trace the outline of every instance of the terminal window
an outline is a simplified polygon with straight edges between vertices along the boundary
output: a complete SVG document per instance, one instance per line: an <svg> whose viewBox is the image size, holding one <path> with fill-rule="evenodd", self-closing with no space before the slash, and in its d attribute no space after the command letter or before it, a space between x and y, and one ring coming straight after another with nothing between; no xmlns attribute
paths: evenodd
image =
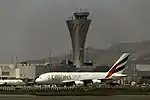
<svg viewBox="0 0 150 100"><path fill-rule="evenodd" d="M9 75L9 72L2 72L2 75Z"/></svg>

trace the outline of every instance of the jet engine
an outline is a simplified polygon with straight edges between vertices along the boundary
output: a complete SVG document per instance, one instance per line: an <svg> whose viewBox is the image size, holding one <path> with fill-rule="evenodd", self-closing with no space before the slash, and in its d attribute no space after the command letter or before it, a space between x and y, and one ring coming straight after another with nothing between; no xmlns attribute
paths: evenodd
<svg viewBox="0 0 150 100"><path fill-rule="evenodd" d="M84 84L84 82L80 81L75 81L75 85L78 86L83 86Z"/></svg>
<svg viewBox="0 0 150 100"><path fill-rule="evenodd" d="M92 79L93 84L100 84L101 82L101 80L95 80L97 79L93 80Z"/></svg>

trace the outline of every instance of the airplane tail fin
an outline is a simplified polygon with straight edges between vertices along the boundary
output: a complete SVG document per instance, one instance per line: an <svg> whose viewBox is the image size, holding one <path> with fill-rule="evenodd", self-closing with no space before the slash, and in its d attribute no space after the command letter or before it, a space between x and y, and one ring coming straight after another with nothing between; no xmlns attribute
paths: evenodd
<svg viewBox="0 0 150 100"><path fill-rule="evenodd" d="M123 53L122 55L111 68L108 72L108 73L105 78L107 78L111 76L111 75L115 73L120 74L124 71L122 70L125 70L127 68L126 65L127 62L130 54L128 53Z"/></svg>

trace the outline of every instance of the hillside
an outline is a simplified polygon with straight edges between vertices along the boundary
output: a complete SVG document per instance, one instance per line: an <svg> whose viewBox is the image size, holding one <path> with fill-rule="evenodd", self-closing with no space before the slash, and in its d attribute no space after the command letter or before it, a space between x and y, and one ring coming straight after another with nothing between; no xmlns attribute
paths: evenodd
<svg viewBox="0 0 150 100"><path fill-rule="evenodd" d="M131 59L139 59L140 57L140 61L142 59L143 55L145 55L144 57L149 54L150 56L150 40L146 40L148 41L144 41L133 43L121 43L113 45L112 46L108 48L103 50L92 48L88 48L88 52L89 53L85 52L85 59L88 60L93 60L96 64L97 65L110 65L124 52L132 52ZM67 59L71 58L67 55L64 55L56 58L55 56L53 59L53 63L58 63L61 62L59 61L63 59ZM31 64L33 61L37 63L42 62L47 60L49 58L44 58L46 59L37 60L29 61Z"/></svg>

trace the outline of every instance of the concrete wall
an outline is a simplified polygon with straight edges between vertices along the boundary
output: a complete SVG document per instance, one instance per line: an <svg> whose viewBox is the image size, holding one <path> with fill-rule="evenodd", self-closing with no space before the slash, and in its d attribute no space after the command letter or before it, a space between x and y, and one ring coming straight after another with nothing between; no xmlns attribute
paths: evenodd
<svg viewBox="0 0 150 100"><path fill-rule="evenodd" d="M35 78L35 71L36 69L35 69L35 66L33 67L33 66L30 66L30 67L28 66L17 68L18 70L17 72L18 72L16 75L18 75L19 76L19 74L20 74L20 77L21 79L24 79L24 78L34 79ZM18 73L20 73L18 74Z"/></svg>
<svg viewBox="0 0 150 100"><path fill-rule="evenodd" d="M20 68L16 68L16 72L15 70L16 74L16 78L21 78L20 73Z"/></svg>
<svg viewBox="0 0 150 100"><path fill-rule="evenodd" d="M17 65L17 71L16 69L17 74L16 72L16 77L19 77L23 79L24 78L34 79L38 76L44 73L49 72L49 70L50 70L48 66L40 64L27 64L23 65ZM20 73L20 77L19 75Z"/></svg>
<svg viewBox="0 0 150 100"><path fill-rule="evenodd" d="M140 71L150 71L150 65L148 64L137 64L136 67L137 70Z"/></svg>
<svg viewBox="0 0 150 100"><path fill-rule="evenodd" d="M14 78L16 77L15 68L11 67L13 66L6 65L2 66L0 64L0 77L8 77L11 78L9 77Z"/></svg>
<svg viewBox="0 0 150 100"><path fill-rule="evenodd" d="M13 78L19 78L23 79L26 78L30 79L34 79L41 74L48 72L49 72L49 67L45 65L39 64L17 64L17 66L15 66L12 64L0 64L0 77Z"/></svg>
<svg viewBox="0 0 150 100"><path fill-rule="evenodd" d="M48 66L42 65L38 65L37 67L36 65L35 74L35 78L44 73L50 72L50 67Z"/></svg>

